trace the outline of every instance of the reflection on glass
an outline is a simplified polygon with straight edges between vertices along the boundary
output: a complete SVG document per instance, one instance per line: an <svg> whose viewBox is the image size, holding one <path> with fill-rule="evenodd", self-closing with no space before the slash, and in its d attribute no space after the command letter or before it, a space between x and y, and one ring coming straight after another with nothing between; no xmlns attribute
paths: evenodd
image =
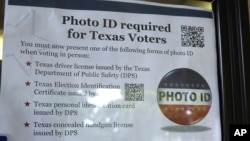
<svg viewBox="0 0 250 141"><path fill-rule="evenodd" d="M92 97L89 97L87 101L90 103L95 105L99 107L102 107L109 104L110 103L117 100L122 99L122 97L120 89L97 89L96 92L96 96ZM116 105L111 105L114 106Z"/></svg>

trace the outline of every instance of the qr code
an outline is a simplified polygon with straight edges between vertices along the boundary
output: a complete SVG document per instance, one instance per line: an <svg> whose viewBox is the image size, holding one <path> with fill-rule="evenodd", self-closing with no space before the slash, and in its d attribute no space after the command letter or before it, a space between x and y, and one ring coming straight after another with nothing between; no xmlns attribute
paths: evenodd
<svg viewBox="0 0 250 141"><path fill-rule="evenodd" d="M125 83L125 101L144 101L144 84L137 84Z"/></svg>
<svg viewBox="0 0 250 141"><path fill-rule="evenodd" d="M204 27L191 26L183 25L181 27L181 39L182 47L199 47L203 48L205 46L204 41Z"/></svg>

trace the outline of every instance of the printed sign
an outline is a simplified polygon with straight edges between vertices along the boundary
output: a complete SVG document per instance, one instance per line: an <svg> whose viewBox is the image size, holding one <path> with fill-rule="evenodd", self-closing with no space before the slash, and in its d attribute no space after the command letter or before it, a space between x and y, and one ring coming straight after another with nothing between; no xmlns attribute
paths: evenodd
<svg viewBox="0 0 250 141"><path fill-rule="evenodd" d="M192 7L160 4L145 2L133 2L85 0L38 0L34 1L28 0L10 0L6 2L4 30L4 46L0 101L0 135L6 135L10 141L102 141L192 141L221 141L221 134L218 86L214 20L212 11Z"/></svg>

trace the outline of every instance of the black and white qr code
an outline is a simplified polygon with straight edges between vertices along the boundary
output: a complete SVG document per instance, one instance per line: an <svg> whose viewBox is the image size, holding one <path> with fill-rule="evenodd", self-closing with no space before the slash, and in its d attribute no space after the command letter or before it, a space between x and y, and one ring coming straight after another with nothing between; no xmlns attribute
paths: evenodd
<svg viewBox="0 0 250 141"><path fill-rule="evenodd" d="M125 83L125 101L144 101L144 84L139 84L129 83Z"/></svg>
<svg viewBox="0 0 250 141"><path fill-rule="evenodd" d="M203 48L205 46L204 39L204 27L183 25L181 27L181 39L182 47L198 47Z"/></svg>

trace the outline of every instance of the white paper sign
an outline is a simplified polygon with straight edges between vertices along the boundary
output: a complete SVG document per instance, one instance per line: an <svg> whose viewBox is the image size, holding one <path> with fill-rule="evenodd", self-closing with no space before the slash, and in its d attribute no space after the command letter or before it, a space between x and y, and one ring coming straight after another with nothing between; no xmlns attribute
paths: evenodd
<svg viewBox="0 0 250 141"><path fill-rule="evenodd" d="M6 135L10 141L129 141L221 141L221 136L216 50L215 41L215 31L213 15L211 11L189 7L168 5L153 4L144 2L135 2L64 0L9 0L6 4L5 13L4 36L4 47L0 101L0 135Z"/></svg>

